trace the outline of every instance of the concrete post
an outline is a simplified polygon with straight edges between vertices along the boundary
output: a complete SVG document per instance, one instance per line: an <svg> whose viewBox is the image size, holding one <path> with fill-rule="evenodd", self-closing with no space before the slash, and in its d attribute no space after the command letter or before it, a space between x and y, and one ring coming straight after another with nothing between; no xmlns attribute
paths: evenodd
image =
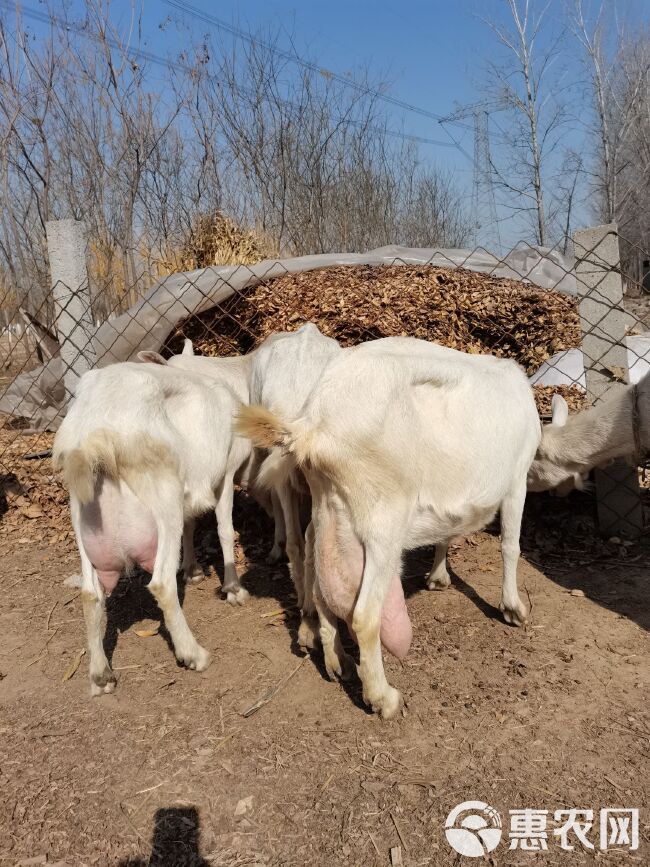
<svg viewBox="0 0 650 867"><path fill-rule="evenodd" d="M46 223L47 242L56 317L56 326L60 349L60 354L64 364L64 382L66 390L66 403L73 395L78 378L95 365L95 357L91 342L95 329L92 317L86 262L86 235L83 223L68 218L68 220L50 221Z"/></svg>
<svg viewBox="0 0 650 867"><path fill-rule="evenodd" d="M583 337L582 346L585 367L587 394L593 404L623 388L629 379L625 338L634 323L634 318L624 310L617 225L608 224L578 231L574 233L575 271L578 292L580 299L580 314ZM605 535L639 536L643 529L643 518L637 469L621 460L604 469L595 471L599 527Z"/></svg>

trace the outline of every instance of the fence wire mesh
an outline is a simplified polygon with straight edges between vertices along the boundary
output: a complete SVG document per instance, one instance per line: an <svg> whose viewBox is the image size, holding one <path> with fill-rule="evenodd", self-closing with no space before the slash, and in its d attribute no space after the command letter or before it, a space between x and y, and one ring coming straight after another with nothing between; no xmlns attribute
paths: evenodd
<svg viewBox="0 0 650 867"><path fill-rule="evenodd" d="M22 497L26 517L46 507L35 494L39 483L57 487L48 458L53 435L63 416L80 372L89 367L132 359L143 349L154 349L168 355L181 351L184 338L191 338L198 353L222 357L250 352L272 331L293 330L309 320L345 346L394 334L425 338L468 352L490 352L519 361L530 375L542 421L549 421L551 394L562 393L574 411L596 404L630 383L639 382L650 368L650 252L618 234L612 226L576 234L574 262L555 248L546 251L520 244L517 255L496 256L480 247L468 252L437 251L416 261L413 255L368 256L366 263L346 264L343 256L324 269L299 260L278 260L226 268L214 267L162 277L154 286L146 275L122 297L98 297L91 286L70 286L59 281L48 291L33 287L7 292L0 302L5 324L1 336L0 423L0 467L8 496ZM638 470L620 462L597 471L595 480L601 529L636 535L642 526L647 483L644 457ZM554 278L539 287L539 272L547 263ZM80 294L90 300L80 321ZM62 504L66 497L58 490L53 499ZM101 320L92 315L102 309Z"/></svg>

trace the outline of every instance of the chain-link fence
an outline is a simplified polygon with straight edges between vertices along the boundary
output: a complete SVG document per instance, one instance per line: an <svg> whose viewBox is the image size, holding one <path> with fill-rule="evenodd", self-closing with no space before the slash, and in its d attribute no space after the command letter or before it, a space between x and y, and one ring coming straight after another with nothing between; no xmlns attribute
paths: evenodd
<svg viewBox="0 0 650 867"><path fill-rule="evenodd" d="M30 467L46 463L52 436L62 418L78 377L91 367L135 358L139 350L180 351L185 337L192 339L198 353L223 356L248 352L275 330L292 330L309 320L346 345L393 334L403 334L436 341L469 352L489 352L516 359L530 375L542 418L548 419L551 393L560 391L575 411L601 401L630 382L638 382L650 368L650 253L625 240L625 265L621 266L619 236L615 226L602 226L575 233L575 256L519 243L507 256L493 256L488 250L415 250L391 246L365 254L311 256L171 274L153 283L147 274L124 296L98 298L86 275L84 228L73 220L48 224L48 243L53 286L50 292L12 289L0 302L4 325L0 341L2 372L0 386L0 467L5 479L29 479ZM640 482L644 482L643 470L619 462L594 473L600 527L604 533L637 536L644 526ZM94 311L104 310L102 321L95 320Z"/></svg>

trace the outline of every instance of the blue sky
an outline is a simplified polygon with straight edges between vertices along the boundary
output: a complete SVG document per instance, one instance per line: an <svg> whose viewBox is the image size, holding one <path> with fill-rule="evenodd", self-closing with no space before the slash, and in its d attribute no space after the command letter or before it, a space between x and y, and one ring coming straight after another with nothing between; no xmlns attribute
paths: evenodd
<svg viewBox="0 0 650 867"><path fill-rule="evenodd" d="M472 103L479 99L486 62L496 54L495 40L483 19L508 22L508 12L504 0L412 0L400 4L391 0L330 0L326 2L297 2L289 0L189 0L191 5L219 18L253 30L270 27L280 33L280 41L288 48L317 61L324 67L346 75L367 67L375 81L384 81L394 96L443 116L450 114L458 104ZM158 25L169 16L201 32L211 31L209 26L159 0L144 0L143 34L151 50L174 50L172 30L161 31ZM450 140L437 122L397 108L391 108L396 127L420 136ZM604 0L611 15L617 13L633 22L650 22L650 2L646 0ZM465 157L453 149L426 146L428 155L459 170L471 169ZM560 21L565 21L563 11L573 0L550 0L550 13ZM472 131L450 126L450 130L471 154ZM112 0L115 13L127 20L130 0ZM579 77L578 63L569 61L569 77ZM598 1L585 6L597 9Z"/></svg>
<svg viewBox="0 0 650 867"><path fill-rule="evenodd" d="M499 1L482 4L477 0L459 0L455 3L415 0L403 5L385 0L330 0L326 2L287 2L283 0L246 0L242 2L193 0L191 5L247 29L271 28L280 34L280 41L289 49L293 46L297 53L318 61L322 66L342 74L354 74L366 67L375 82L383 82L391 94L442 116L448 115L459 104L475 101L481 74L480 64L489 38L486 27L479 18L487 6L493 7L489 15L498 14L502 6ZM144 0L143 35L152 51L173 50L172 28L160 30L158 25L169 16L200 32L210 32L210 26L169 6L162 0ZM395 127L416 135L452 143L451 138L437 122L410 112L390 107ZM455 148L423 145L423 155L463 174L471 173L471 163ZM450 126L449 130L471 155L473 144L471 130ZM117 0L113 5L115 11L126 23L130 6L128 0Z"/></svg>

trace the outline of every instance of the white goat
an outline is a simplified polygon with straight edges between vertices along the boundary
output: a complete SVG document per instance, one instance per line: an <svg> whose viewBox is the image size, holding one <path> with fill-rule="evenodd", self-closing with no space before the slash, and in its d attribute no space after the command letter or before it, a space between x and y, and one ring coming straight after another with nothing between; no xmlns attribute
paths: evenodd
<svg viewBox="0 0 650 867"><path fill-rule="evenodd" d="M251 370L250 402L263 406L282 417L295 417L318 382L327 364L342 351L336 340L324 336L314 324L308 323L294 332L271 335L256 351ZM313 648L316 631L312 593L313 578L310 567L311 557L305 565L305 549L300 518L300 490L305 488L301 473L296 473L295 461L276 447L265 459L260 470L260 480L272 486L273 495L281 507L286 537L286 552L291 574L296 590L298 604L303 613L297 642L304 648ZM307 534L308 544L313 536Z"/></svg>
<svg viewBox="0 0 650 867"><path fill-rule="evenodd" d="M522 370L514 362L487 356L468 355L411 338L386 338L346 350L328 365L299 419L282 419L260 407L242 408L237 429L260 446L285 448L304 471L312 493L316 568L321 599L321 635L328 673L337 675L346 669L333 615L346 619L358 640L364 700L385 718L395 716L401 705L401 694L388 684L383 668L380 641L399 657L407 653L411 632L399 578L402 550L444 541L482 529L500 509L504 574L501 607L507 622L523 623L528 613L518 594L516 579L521 518L526 492L526 475L540 440L540 427L532 391Z"/></svg>
<svg viewBox="0 0 650 867"><path fill-rule="evenodd" d="M116 681L103 650L100 628L106 592L111 593L124 569L137 564L153 574L148 587L160 606L178 659L190 668L202 671L209 663L209 653L197 643L188 626L178 600L176 579L184 521L215 507L224 558L223 590L237 602L242 594L234 564L234 532L232 526L233 475L250 454L250 443L234 434L232 418L239 399L226 387L167 366L122 363L86 373L79 381L76 396L56 436L53 451L55 465L62 470L70 495L71 515L81 559L83 607L89 645L91 690L94 695L113 690Z"/></svg>
<svg viewBox="0 0 650 867"><path fill-rule="evenodd" d="M247 404L249 400L249 383L255 351L243 356L223 357L195 356L191 340L185 339L182 353L166 359L155 351L140 351L137 356L139 361L168 366L178 370L184 370L204 378L209 382L222 384L230 389L242 403ZM248 489L275 520L275 543L269 559L273 562L280 558L284 544L284 524L279 504L275 502L255 483L259 465L258 457L251 452L250 457L236 474L235 480L243 489ZM194 547L195 520L193 516L186 519L183 536L182 570L186 583L196 583L204 579L203 571L196 561ZM243 588L239 588L238 592L227 597L230 603L243 604L248 595Z"/></svg>
<svg viewBox="0 0 650 867"><path fill-rule="evenodd" d="M650 373L636 385L620 389L614 394L594 407L569 416L566 401L559 395L554 396L552 402L552 423L543 427L541 442L528 474L528 490L541 491L572 483L578 487L592 468L605 465L616 458L641 458L636 453L640 444L642 453L650 451ZM637 427L638 443L635 437L635 423Z"/></svg>
<svg viewBox="0 0 650 867"><path fill-rule="evenodd" d="M284 417L297 415L328 362L342 349L336 341L323 335L314 323L308 323L295 331L270 335L256 350L244 356L226 357L207 357L195 355L191 340L185 339L182 353L165 359L159 353L148 351L138 353L139 361L161 364L192 372L228 386L236 393L242 403L260 404ZM285 552L303 615L297 641L305 649L313 648L315 639L313 614L312 589L313 578L309 570L305 582L305 551L299 513L300 499L306 487L301 481L302 473L291 472L291 464L278 449L268 460L256 449L234 480L252 495L274 519L274 543L267 559L269 563L277 563ZM194 518L189 518L184 529L182 569L187 583L202 581L203 572L194 559ZM447 542L436 546L435 562L425 582L429 590L445 590L451 583L446 564ZM260 481L261 471L270 489L270 495ZM241 604L245 597L243 589L237 601ZM305 540L308 544L312 536L305 533ZM287 524L290 537L287 541Z"/></svg>

